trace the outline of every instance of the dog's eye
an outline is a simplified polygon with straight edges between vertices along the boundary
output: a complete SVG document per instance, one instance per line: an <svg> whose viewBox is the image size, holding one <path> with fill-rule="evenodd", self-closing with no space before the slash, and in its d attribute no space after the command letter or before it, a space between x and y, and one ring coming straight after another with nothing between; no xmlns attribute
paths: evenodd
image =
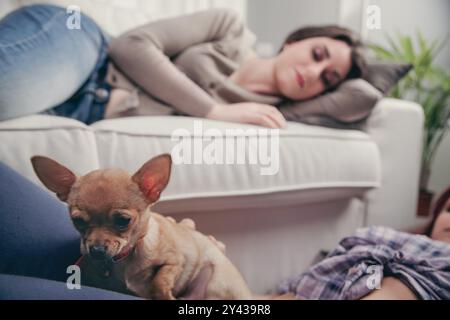
<svg viewBox="0 0 450 320"><path fill-rule="evenodd" d="M114 222L115 226L119 229L126 229L128 226L131 220L131 218L120 215L116 215L115 217L114 215Z"/></svg>
<svg viewBox="0 0 450 320"><path fill-rule="evenodd" d="M72 219L74 225L78 228L83 229L87 227L87 223L83 218L77 217Z"/></svg>

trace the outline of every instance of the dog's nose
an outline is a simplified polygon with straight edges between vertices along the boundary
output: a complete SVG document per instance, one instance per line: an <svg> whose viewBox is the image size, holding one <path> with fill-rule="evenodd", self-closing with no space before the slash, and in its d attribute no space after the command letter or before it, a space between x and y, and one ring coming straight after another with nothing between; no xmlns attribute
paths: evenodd
<svg viewBox="0 0 450 320"><path fill-rule="evenodd" d="M89 247L89 252L92 258L97 259L104 259L106 256L107 251L105 246L101 246L95 245Z"/></svg>

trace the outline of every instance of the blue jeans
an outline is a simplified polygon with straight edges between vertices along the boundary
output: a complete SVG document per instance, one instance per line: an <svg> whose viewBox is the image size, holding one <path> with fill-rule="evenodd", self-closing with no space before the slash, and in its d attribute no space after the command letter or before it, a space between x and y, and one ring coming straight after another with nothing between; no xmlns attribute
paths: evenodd
<svg viewBox="0 0 450 320"><path fill-rule="evenodd" d="M101 119L109 96L110 87L104 81L108 61L107 46L110 37L102 31L92 19L85 15L81 14L80 29L69 29L66 24L72 13L67 13L65 8L49 5L32 5L23 7L9 14L0 20L0 120L4 120L39 113L46 113L74 118L88 124Z"/></svg>

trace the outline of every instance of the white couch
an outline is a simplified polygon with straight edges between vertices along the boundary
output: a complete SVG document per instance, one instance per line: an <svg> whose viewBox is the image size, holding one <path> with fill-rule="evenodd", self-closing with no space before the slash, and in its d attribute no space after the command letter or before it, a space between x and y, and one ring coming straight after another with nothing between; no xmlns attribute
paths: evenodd
<svg viewBox="0 0 450 320"><path fill-rule="evenodd" d="M280 280L304 270L312 261L320 250L333 248L340 238L353 232L355 228L368 225L381 224L403 229L416 224L415 213L417 198L423 119L422 107L409 102L384 98L376 106L363 131L332 129L289 122L288 128L279 132L279 172L275 175L261 175L259 166L247 164L222 165L192 164L174 165L170 182L155 210L177 218L190 217L195 220L200 231L214 235L226 244L228 255L237 266L255 292L262 293L271 291ZM177 127L193 130L194 122L200 119L185 117L146 117L105 120L88 126L71 119L51 116L36 115L0 122L0 160L39 184L30 164L30 157L37 154L50 156L82 175L97 168L118 167L133 172L148 159L161 153L171 152L177 141L171 140L171 135ZM257 127L201 119L204 128L216 128L222 132L229 128L253 128ZM203 136L206 145L210 138Z"/></svg>

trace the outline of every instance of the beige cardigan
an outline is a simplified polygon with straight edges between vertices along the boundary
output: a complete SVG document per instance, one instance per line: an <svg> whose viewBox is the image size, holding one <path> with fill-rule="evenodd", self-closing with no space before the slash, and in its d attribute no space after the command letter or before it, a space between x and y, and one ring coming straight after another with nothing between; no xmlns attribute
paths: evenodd
<svg viewBox="0 0 450 320"><path fill-rule="evenodd" d="M342 121L354 121L366 116L370 110L341 110L333 106L335 97L324 97L330 94L306 102L294 103L285 101L280 97L254 93L236 85L229 77L247 58L254 54L253 47L256 39L253 33L248 30L235 12L228 9L213 9L186 15L152 22L125 33L112 41L109 46L109 53L112 60L108 67L107 80L112 87L127 89L132 93L122 104L116 107L111 117L143 115L164 115L177 114L204 117L215 103L255 102L278 106L287 120L297 120L306 115L326 115ZM358 89L350 98L345 93L340 99L347 98L349 103L358 97Z"/></svg>

